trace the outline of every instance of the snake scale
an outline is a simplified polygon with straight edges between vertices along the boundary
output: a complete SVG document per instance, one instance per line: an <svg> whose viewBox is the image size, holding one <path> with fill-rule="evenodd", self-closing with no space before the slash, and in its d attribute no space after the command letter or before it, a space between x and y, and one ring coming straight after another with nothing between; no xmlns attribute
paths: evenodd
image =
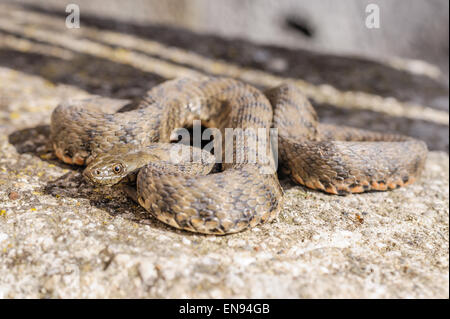
<svg viewBox="0 0 450 319"><path fill-rule="evenodd" d="M273 166L277 158L285 171L297 182L307 187L338 195L376 190L390 190L413 182L421 174L428 150L424 142L406 136L379 133L348 127L319 123L316 113L308 100L294 84L286 83L263 92L245 83L229 78L211 77L173 79L154 87L142 99L134 110L118 112L101 97L62 103L54 110L51 120L51 138L56 156L67 164L88 165L83 173L88 180L98 185L112 186L127 181L131 186L125 186L126 192L157 219L176 228L207 234L226 234L240 231L275 218L283 205L283 193L275 170L262 170ZM245 134L243 140L232 139L232 161L224 161L219 172L213 170L215 158L210 152L197 150L202 160L193 161L194 147L173 142L173 132L180 128L192 126L193 120L199 120L206 128L217 128L221 133L227 128L278 130L278 153L274 153L273 143L267 143L257 161L251 161L249 154L254 150L255 135ZM187 154L176 163L171 159L175 147Z"/></svg>

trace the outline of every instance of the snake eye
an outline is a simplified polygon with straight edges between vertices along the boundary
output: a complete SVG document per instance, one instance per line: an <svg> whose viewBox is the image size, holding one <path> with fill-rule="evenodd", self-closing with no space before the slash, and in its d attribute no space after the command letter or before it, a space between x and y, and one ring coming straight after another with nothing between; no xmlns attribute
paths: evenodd
<svg viewBox="0 0 450 319"><path fill-rule="evenodd" d="M123 172L123 166L122 164L118 164L113 167L113 171L115 174L119 174Z"/></svg>

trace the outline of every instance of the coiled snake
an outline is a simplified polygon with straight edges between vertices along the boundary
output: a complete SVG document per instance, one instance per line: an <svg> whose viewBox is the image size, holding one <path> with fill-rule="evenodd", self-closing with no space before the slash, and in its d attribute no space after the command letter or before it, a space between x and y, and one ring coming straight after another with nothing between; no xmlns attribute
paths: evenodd
<svg viewBox="0 0 450 319"><path fill-rule="evenodd" d="M413 182L420 175L428 152L425 143L405 136L385 134L347 127L320 124L313 108L297 87L288 83L264 92L242 82L228 78L205 77L196 79L182 78L165 82L153 88L144 96L136 109L118 113L102 98L98 98L62 103L54 110L51 120L51 137L56 156L67 164L88 165L84 172L85 177L97 184L110 186L125 180L136 184L126 188L127 192L157 219L172 226L190 231L211 234L224 234L237 232L275 218L282 207L283 193L275 171L266 168L274 168L277 160L274 145L269 143L257 152L254 142L256 134L244 134L244 139L232 138L232 161L224 161L221 172L212 172L214 161L221 158L200 150L200 161L193 161L194 147L171 143L175 129L191 126L194 120L200 120L205 127L216 128L223 133L229 128L255 132L259 129L267 130L272 127L278 129L278 157L282 166L295 181L310 188L333 194L359 193L364 191L393 189ZM187 150L178 162L172 160L175 148L178 152ZM257 161L251 160L251 153L258 152ZM215 155L220 142L213 147Z"/></svg>

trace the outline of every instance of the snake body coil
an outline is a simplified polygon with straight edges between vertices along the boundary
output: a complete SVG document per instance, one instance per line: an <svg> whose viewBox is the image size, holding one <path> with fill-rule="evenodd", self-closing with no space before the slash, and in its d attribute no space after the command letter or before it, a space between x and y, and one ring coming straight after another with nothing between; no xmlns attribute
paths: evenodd
<svg viewBox="0 0 450 319"><path fill-rule="evenodd" d="M83 174L96 184L113 185L125 179L136 182L136 188L127 187L128 193L156 218L177 228L209 234L223 234L237 232L275 218L282 207L283 195L274 167L276 160L270 142L261 149L257 147L255 132L260 128L267 132L272 126L278 130L278 150L280 162L294 180L305 186L334 194L360 193L365 191L394 189L412 182L419 176L425 162L427 151L425 143L408 137L378 133L347 127L320 124L313 108L296 86L287 83L264 93L251 86L233 79L206 77L195 79L183 78L165 82L149 91L134 111L120 112L110 106L107 99L97 98L60 104L53 112L51 122L51 137L57 157L69 164L88 165ZM180 128L191 126L194 120L200 120L203 126L216 129L225 137L227 128L244 130L243 139L232 139L232 161L224 161L221 172L211 173L215 157L206 151L200 151L200 161L193 161L194 147L171 143L173 132ZM185 154L178 163L173 162L172 154L180 151ZM215 144L214 151L221 146L226 149L226 144ZM256 162L251 154L257 154Z"/></svg>

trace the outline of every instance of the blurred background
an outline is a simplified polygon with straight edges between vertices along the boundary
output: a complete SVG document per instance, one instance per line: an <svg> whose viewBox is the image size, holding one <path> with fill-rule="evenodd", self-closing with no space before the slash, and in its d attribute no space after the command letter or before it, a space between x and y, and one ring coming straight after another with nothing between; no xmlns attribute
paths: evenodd
<svg viewBox="0 0 450 319"><path fill-rule="evenodd" d="M80 6L81 13L111 18L120 21L141 24L158 24L183 28L198 32L218 35L229 38L241 38L264 44L273 44L285 47L304 48L337 54L364 55L373 58L399 57L422 60L438 65L448 76L449 0L346 0L342 1L326 0L315 1L307 0L233 0L221 1L199 0L133 0L129 1L113 0L81 0L71 1L49 0L44 1L34 0L16 0L17 3L27 3L46 8L64 9L68 3L74 3ZM365 25L366 14L365 9L369 3L376 3L380 9L380 29L368 29Z"/></svg>
<svg viewBox="0 0 450 319"><path fill-rule="evenodd" d="M413 136L426 141L430 150L449 151L449 1L445 0L317 0L232 0L222 1L200 0L70 0L0 0L0 111L0 123L9 131L48 122L50 111L62 100L69 96L92 94L114 98L136 100L152 87L168 79L198 74L233 77L261 88L272 87L286 81L294 81L313 104L322 122L345 125ZM68 28L66 6L72 3L78 5L80 12L80 28ZM28 74L52 84L56 89L47 91L48 85L40 86L30 83L36 94L25 97ZM375 12L365 12L369 3L379 7L379 28L367 28L366 18ZM37 104L42 100L47 107L38 119L36 112L28 113L31 103ZM21 80L17 81L15 71L20 72Z"/></svg>

